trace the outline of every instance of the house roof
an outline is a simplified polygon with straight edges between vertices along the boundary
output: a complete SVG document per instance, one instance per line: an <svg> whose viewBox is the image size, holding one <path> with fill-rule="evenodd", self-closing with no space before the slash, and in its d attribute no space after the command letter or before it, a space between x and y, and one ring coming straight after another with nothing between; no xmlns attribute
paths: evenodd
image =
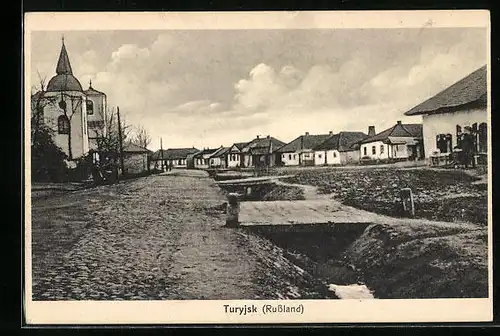
<svg viewBox="0 0 500 336"><path fill-rule="evenodd" d="M187 158L188 155L193 154L199 151L198 149L194 148L170 148L165 150L159 150L154 153L154 159L158 160L162 158L162 151L163 151L163 159L168 160L183 159Z"/></svg>
<svg viewBox="0 0 500 336"><path fill-rule="evenodd" d="M269 153L269 149L271 149L271 153L277 151L275 150L285 145L285 143L273 137L269 136L262 138L259 137L254 139L250 142L245 145L241 150L243 152L247 152L255 148L267 148L267 152L265 153Z"/></svg>
<svg viewBox="0 0 500 336"><path fill-rule="evenodd" d="M123 147L123 152L132 153L149 153L150 151L148 149L138 145L131 142L128 143L128 144Z"/></svg>
<svg viewBox="0 0 500 336"><path fill-rule="evenodd" d="M194 157L198 157L207 154L212 154L220 148L211 149L209 148L205 148L207 149L200 150L195 153Z"/></svg>
<svg viewBox="0 0 500 336"><path fill-rule="evenodd" d="M408 116L427 114L443 113L457 107L474 103L486 104L487 88L487 66L485 65L470 74L442 91L406 112L404 114Z"/></svg>
<svg viewBox="0 0 500 336"><path fill-rule="evenodd" d="M82 87L80 83L77 78L73 76L71 66L67 52L63 40L58 62L56 68L56 76L52 77L47 85L46 90L50 92L69 91L83 91Z"/></svg>
<svg viewBox="0 0 500 336"><path fill-rule="evenodd" d="M216 151L212 153L210 157L219 157L223 155L223 154L229 150L229 147L221 147L216 150Z"/></svg>
<svg viewBox="0 0 500 336"><path fill-rule="evenodd" d="M368 143L378 141L387 141L390 137L394 137L401 138L401 137L422 138L422 124L403 124L399 122L393 126L371 137L368 137L362 140L361 143Z"/></svg>
<svg viewBox="0 0 500 336"><path fill-rule="evenodd" d="M348 131L346 132L342 132L335 134L331 136L314 148L314 149L319 150L331 150L346 151L356 149L356 145L361 141L369 136L362 132L352 132Z"/></svg>
<svg viewBox="0 0 500 336"><path fill-rule="evenodd" d="M241 142L237 143L232 144L237 147L240 150L245 147L248 143L249 142Z"/></svg>
<svg viewBox="0 0 500 336"><path fill-rule="evenodd" d="M327 134L313 135L305 134L307 135L302 135L298 137L289 143L283 146L276 151L282 153L289 152L295 152L301 150L309 149L313 149L327 139L333 135Z"/></svg>

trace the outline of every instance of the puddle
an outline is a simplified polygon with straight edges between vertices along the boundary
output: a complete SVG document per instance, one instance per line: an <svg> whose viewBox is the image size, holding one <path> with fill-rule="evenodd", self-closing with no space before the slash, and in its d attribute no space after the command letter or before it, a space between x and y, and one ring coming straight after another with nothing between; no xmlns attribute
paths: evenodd
<svg viewBox="0 0 500 336"><path fill-rule="evenodd" d="M328 289L336 295L340 299L373 299L375 298L371 290L365 285L355 284L347 285L343 285L329 284Z"/></svg>

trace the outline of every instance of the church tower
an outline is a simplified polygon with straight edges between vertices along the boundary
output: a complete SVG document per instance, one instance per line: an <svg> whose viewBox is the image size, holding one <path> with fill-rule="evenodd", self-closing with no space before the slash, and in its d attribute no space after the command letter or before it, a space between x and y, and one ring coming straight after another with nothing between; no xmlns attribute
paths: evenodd
<svg viewBox="0 0 500 336"><path fill-rule="evenodd" d="M84 91L79 81L73 74L69 56L63 38L60 52L56 67L56 74L50 79L45 90L37 93L36 95L42 95L43 122L54 130L54 143L66 153L70 162L88 153L89 150L97 147L97 137L106 135L106 95L94 89L90 83L89 89Z"/></svg>
<svg viewBox="0 0 500 336"><path fill-rule="evenodd" d="M87 153L89 149L88 142L86 110L86 97L79 81L73 74L67 50L63 39L60 53L56 68L56 75L49 80L45 92L43 92L45 101L43 112L45 124L50 125L54 132L54 141L66 154L71 162Z"/></svg>

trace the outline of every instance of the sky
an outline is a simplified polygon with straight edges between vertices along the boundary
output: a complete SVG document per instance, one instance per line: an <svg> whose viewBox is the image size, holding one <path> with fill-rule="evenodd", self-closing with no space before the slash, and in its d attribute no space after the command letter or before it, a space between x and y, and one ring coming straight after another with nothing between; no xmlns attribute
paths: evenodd
<svg viewBox="0 0 500 336"><path fill-rule="evenodd" d="M403 113L487 63L487 30L480 28L406 28L401 29L203 30L189 30L33 32L31 38L31 83L37 86L39 75L47 81L54 75L63 35L74 74L86 90L91 79L94 88L107 94L109 109L118 106L127 123L147 129L152 138L150 149L158 149L162 137L163 148L192 147L198 148L228 146L234 143L249 141L257 135L270 135L287 143L305 132L313 134L344 131L367 131L369 125L375 125L377 133L398 122L420 123L421 117L405 117Z"/></svg>

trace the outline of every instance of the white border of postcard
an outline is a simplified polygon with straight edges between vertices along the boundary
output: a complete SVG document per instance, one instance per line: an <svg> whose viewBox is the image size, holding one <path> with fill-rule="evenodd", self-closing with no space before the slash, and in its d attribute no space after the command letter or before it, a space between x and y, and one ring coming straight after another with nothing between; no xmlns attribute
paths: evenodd
<svg viewBox="0 0 500 336"><path fill-rule="evenodd" d="M174 301L132 301L128 302L96 301L31 301L31 222L30 163L28 158L25 163L26 202L25 243L25 311L27 324L207 324L298 323L373 323L396 322L480 322L491 321L493 317L491 182L489 177L489 237L488 241L489 279L489 299L422 299L400 300L297 300L277 301L261 300L229 301L192 300ZM491 73L490 66L490 16L487 10L465 11L367 11L345 12L175 12L133 12L27 13L25 17L25 70L30 68L30 31L107 30L163 30L186 29L263 29L366 28L483 27L487 29L488 43L488 92L490 92ZM301 313L289 314L263 314L262 307L266 304L302 305ZM225 314L224 304L238 305L255 304L258 308L258 313L245 315ZM25 106L29 106L29 91L30 85L29 71L25 71ZM30 158L29 132L25 132L25 157ZM491 133L489 130L489 164L488 173L491 178ZM491 95L488 94L488 121L491 114ZM29 131L29 119L25 118L25 129Z"/></svg>

